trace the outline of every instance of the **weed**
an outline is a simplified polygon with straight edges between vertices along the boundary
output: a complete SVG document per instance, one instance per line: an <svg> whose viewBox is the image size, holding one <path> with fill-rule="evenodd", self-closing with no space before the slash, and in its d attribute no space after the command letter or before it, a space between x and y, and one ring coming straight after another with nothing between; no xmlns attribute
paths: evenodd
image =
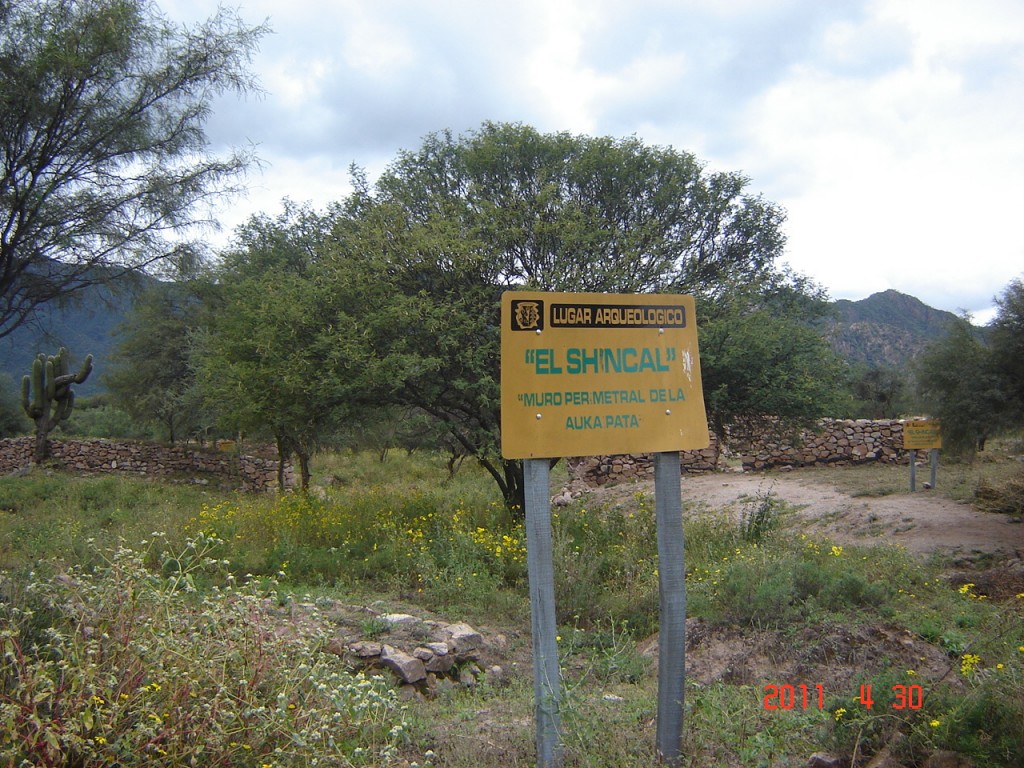
<svg viewBox="0 0 1024 768"><path fill-rule="evenodd" d="M741 513L739 528L740 538L744 541L752 543L763 541L770 532L778 528L780 513L784 505L774 494L770 486L767 491L758 493L751 499L746 502Z"/></svg>
<svg viewBox="0 0 1024 768"><path fill-rule="evenodd" d="M576 624L563 629L561 649L564 664L571 658L584 661L576 686L585 682L594 682L602 686L621 684L637 684L645 678L651 666L651 659L638 652L634 633L626 620L607 619L585 629Z"/></svg>
<svg viewBox="0 0 1024 768"><path fill-rule="evenodd" d="M394 693L381 681L345 672L336 657L317 652L324 639L317 630L282 634L266 618L261 593L245 587L225 586L198 595L193 587L198 573L221 570L226 563L215 556L219 541L204 537L189 542L185 550L164 557L175 565L167 576L146 569L147 552L120 546L110 554L98 553L105 564L95 568L71 567L47 577L33 574L21 585L8 580L4 591L14 599L0 603L5 628L0 633L0 721L6 725L0 737L0 762L11 765L311 765L377 765L395 755L406 727Z"/></svg>
<svg viewBox="0 0 1024 768"><path fill-rule="evenodd" d="M386 620L378 616L370 616L360 621L359 628L361 637L368 639L374 639L384 636L393 629L392 625Z"/></svg>

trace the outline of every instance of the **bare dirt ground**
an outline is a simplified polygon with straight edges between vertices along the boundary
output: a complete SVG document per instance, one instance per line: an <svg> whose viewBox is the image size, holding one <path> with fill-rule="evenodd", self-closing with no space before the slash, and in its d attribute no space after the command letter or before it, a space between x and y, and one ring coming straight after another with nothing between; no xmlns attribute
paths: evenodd
<svg viewBox="0 0 1024 768"><path fill-rule="evenodd" d="M950 556L954 562L977 559L986 555L1009 560L1024 559L1024 525L1006 515L980 512L968 504L956 502L932 490L873 497L847 495L810 469L785 473L757 474L735 473L685 476L681 482L684 501L699 503L713 509L731 508L739 515L750 500L769 493L796 509L797 516L807 527L808 532L818 532L840 544L870 545L876 543L898 544L919 555L941 554Z"/></svg>

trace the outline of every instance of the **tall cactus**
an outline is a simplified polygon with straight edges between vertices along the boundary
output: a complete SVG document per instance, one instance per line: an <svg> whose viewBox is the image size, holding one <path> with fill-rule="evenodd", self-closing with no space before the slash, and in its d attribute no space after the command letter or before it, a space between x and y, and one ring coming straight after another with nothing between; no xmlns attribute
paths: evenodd
<svg viewBox="0 0 1024 768"><path fill-rule="evenodd" d="M92 355L88 355L78 373L72 374L68 372L68 355L63 346L54 357L40 353L33 362L31 375L24 376L22 382L22 405L26 415L34 421L36 427L35 460L38 465L50 456L49 434L59 423L70 417L74 403L74 394L70 385L83 383L92 371Z"/></svg>

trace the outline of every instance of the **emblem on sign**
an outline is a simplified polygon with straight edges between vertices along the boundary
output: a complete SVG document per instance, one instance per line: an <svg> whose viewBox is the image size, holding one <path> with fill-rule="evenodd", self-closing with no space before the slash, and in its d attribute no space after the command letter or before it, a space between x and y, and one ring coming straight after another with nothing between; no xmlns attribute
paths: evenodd
<svg viewBox="0 0 1024 768"><path fill-rule="evenodd" d="M512 330L528 331L543 330L543 301L512 301Z"/></svg>

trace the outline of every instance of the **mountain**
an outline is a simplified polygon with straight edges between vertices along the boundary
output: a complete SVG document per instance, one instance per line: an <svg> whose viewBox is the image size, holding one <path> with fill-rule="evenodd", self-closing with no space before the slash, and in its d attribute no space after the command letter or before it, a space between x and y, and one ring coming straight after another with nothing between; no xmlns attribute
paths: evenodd
<svg viewBox="0 0 1024 768"><path fill-rule="evenodd" d="M890 289L858 301L842 300L834 302L837 315L826 334L838 354L848 361L873 366L900 367L925 350L927 346L943 337L950 325L957 317L954 313L933 309L916 298Z"/></svg>
<svg viewBox="0 0 1024 768"><path fill-rule="evenodd" d="M103 286L91 286L82 290L78 298L65 303L44 305L33 322L22 326L0 341L0 372L9 374L19 393L22 377L30 372L33 359L41 352L51 355L56 353L63 345L71 355L71 369L76 371L87 354L94 355L94 371L84 383L74 387L77 396L86 396L103 392L102 377L106 371L116 342L114 331L131 309L134 299L130 291L115 291Z"/></svg>

